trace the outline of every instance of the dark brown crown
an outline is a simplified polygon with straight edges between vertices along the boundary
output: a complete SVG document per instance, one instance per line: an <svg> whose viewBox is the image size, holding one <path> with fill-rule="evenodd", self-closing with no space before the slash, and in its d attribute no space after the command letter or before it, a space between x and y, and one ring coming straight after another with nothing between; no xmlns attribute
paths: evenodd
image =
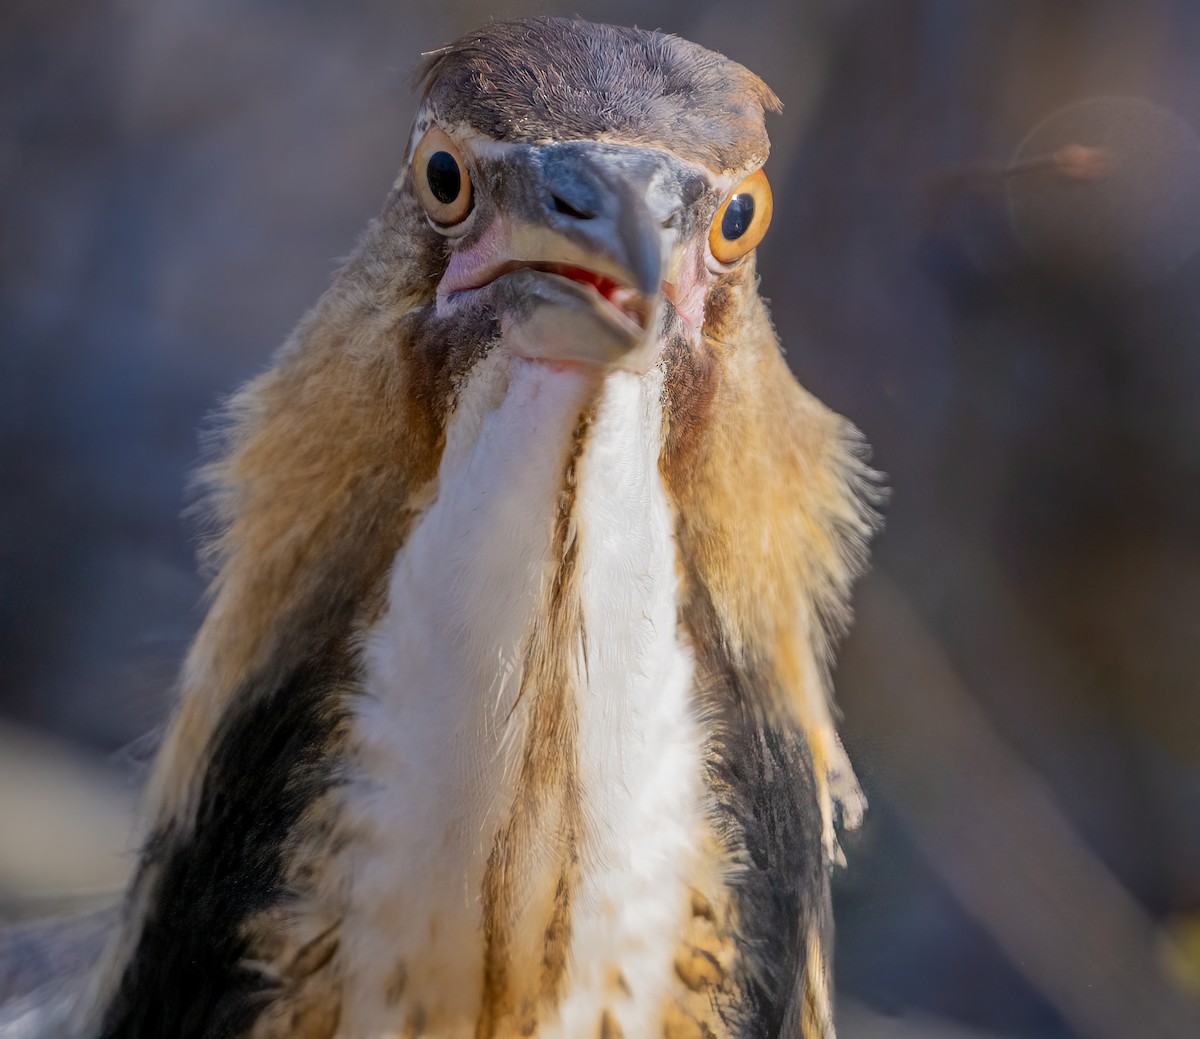
<svg viewBox="0 0 1200 1039"><path fill-rule="evenodd" d="M779 111L779 99L755 74L720 54L666 33L558 18L492 23L429 55L419 74L436 118L448 124L466 123L495 140L519 142L599 138L662 147L719 171L742 168L764 160L770 146L763 123L764 110Z"/></svg>

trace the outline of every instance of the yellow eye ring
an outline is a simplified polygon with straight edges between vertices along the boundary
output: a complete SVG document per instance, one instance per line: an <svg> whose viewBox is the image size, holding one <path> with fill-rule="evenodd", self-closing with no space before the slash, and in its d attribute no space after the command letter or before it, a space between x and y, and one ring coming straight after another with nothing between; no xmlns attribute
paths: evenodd
<svg viewBox="0 0 1200 1039"><path fill-rule="evenodd" d="M461 153L448 134L434 125L425 133L416 149L412 165L412 178L415 194L432 221L440 228L449 228L462 222L471 212L473 205L473 194L470 176Z"/></svg>
<svg viewBox="0 0 1200 1039"><path fill-rule="evenodd" d="M733 263L754 249L762 240L769 226L773 210L772 192L764 172L760 169L741 182L717 211L709 233L710 249L715 259L724 264Z"/></svg>

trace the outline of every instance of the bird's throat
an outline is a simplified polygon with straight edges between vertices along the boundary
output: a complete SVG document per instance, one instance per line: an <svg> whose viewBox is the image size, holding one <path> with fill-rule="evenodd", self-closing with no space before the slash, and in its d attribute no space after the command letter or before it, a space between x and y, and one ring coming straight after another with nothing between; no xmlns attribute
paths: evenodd
<svg viewBox="0 0 1200 1039"><path fill-rule="evenodd" d="M448 428L436 497L393 566L387 611L372 633L366 650L367 694L356 722L362 773L348 789L347 809L362 840L345 852L356 858L349 927L362 960L345 972L362 994L348 993L346 1010L363 1028L382 1027L412 1010L380 1003L389 972L403 974L428 1026L433 1015L443 1035L503 1034L500 1021L553 997L544 1011L567 1036L606 1010L600 979L611 968L643 979L639 997L623 1009L632 1033L652 1017L671 971L671 950L687 911L685 879L700 826L700 749L690 711L691 655L677 630L677 578L672 518L657 466L661 442L661 379L617 370L605 375L495 356L466 378Z"/></svg>

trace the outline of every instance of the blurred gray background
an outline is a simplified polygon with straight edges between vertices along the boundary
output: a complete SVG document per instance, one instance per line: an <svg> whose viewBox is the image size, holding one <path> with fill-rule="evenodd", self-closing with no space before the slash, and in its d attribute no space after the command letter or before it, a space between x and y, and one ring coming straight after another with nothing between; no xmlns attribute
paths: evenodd
<svg viewBox="0 0 1200 1039"><path fill-rule="evenodd" d="M518 3L269 0L8 0L0 14L0 921L64 902L71 890L117 885L140 743L169 712L176 668L200 617L192 534L181 517L205 419L220 398L262 368L381 202L401 162L415 102L407 81L421 54L492 17L555 12L666 29L726 53L760 73L786 102L771 124L776 215L759 264L789 360L804 384L864 429L895 492L838 677L845 736L873 806L837 883L837 983L846 1007L845 1035L1151 1037L1200 1035L1200 560L1200 144L1200 6L1192 0L831 0ZM1045 159L1066 144L1093 149L1081 170Z"/></svg>

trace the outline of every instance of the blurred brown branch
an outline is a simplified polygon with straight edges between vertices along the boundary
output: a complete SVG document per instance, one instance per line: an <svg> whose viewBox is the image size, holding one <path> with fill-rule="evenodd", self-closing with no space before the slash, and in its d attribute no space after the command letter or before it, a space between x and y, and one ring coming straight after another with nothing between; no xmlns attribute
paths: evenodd
<svg viewBox="0 0 1200 1039"><path fill-rule="evenodd" d="M1094 1039L1191 1039L1200 1034L1200 1008L1169 982L1158 959L1162 938L1150 919L1087 848L1059 810L1045 784L1005 744L897 588L878 573L859 592L859 623L863 631L888 633L875 644L888 647L888 654L849 654L843 678L872 695L848 710L848 728L875 745L873 764L886 784L886 794L933 866L963 905L987 930L1029 982L1040 990L1081 1035Z"/></svg>

